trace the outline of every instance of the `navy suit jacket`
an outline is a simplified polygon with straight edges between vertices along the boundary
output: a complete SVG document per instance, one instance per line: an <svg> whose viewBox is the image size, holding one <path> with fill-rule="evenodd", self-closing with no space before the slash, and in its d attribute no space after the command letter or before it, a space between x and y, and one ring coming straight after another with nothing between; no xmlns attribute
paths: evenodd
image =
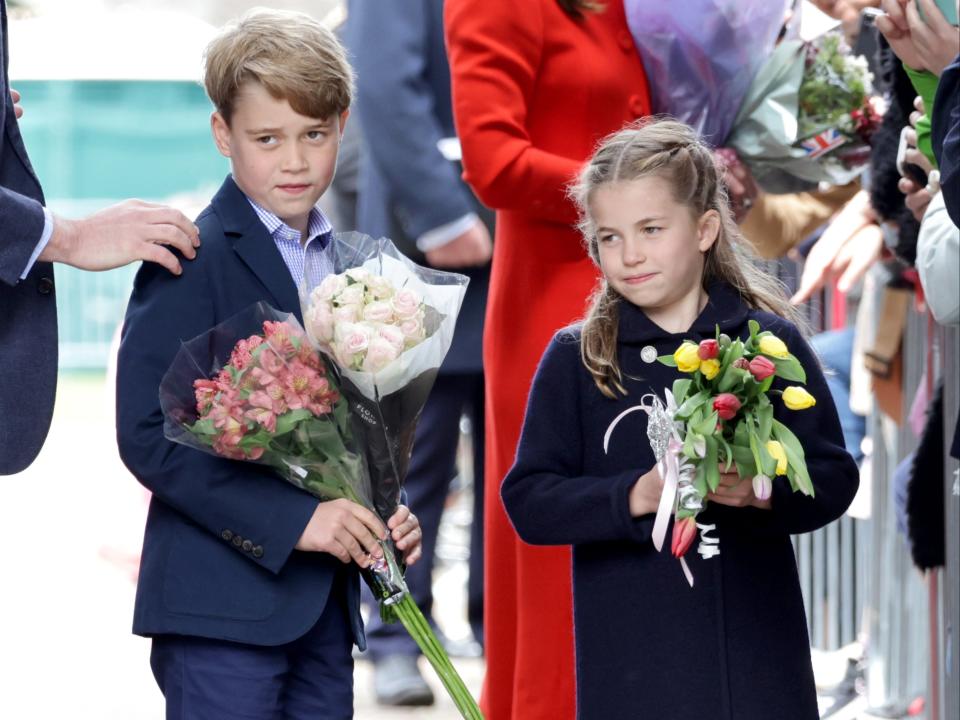
<svg viewBox="0 0 960 720"><path fill-rule="evenodd" d="M390 237L405 254L426 265L414 241L429 230L451 222L472 211L487 219L492 231L492 213L480 205L459 174L458 165L445 159L436 145L440 139L455 136L452 108L450 71L445 48L443 26L443 0L394 0L384 3L362 0L349 2L347 26L344 35L357 75L357 96L355 106L365 143L359 166L357 229L369 235ZM490 266L455 270L471 277L451 347L441 371L453 373L482 372L482 335Z"/></svg>
<svg viewBox="0 0 960 720"><path fill-rule="evenodd" d="M52 416L56 386L57 360L57 327L53 269L50 263L36 263L24 281L19 279L39 241L44 227L43 196L39 182L33 170L21 137L10 96L8 76L7 20L5 2L0 0L0 46L3 56L0 74L0 365L4 370L4 379L0 384L0 475L13 474L26 468L38 454L47 434Z"/></svg>
<svg viewBox="0 0 960 720"><path fill-rule="evenodd" d="M938 162L941 175L940 181L946 208L953 222L960 227L960 55L942 73L939 81L931 120L933 150Z"/></svg>
<svg viewBox="0 0 960 720"><path fill-rule="evenodd" d="M129 469L153 494L147 520L135 609L134 632L143 635L171 633L229 640L260 645L277 645L294 640L310 630L322 613L336 572L350 573L347 598L356 644L365 647L359 609L359 576L355 566L343 566L333 555L293 550L319 501L286 482L264 466L221 458L165 440L158 391L160 381L183 343L261 300L300 317L297 289L274 241L230 176L197 220L202 242L196 261L185 263L180 278L153 264L145 264L138 273L127 311L119 357L117 385L117 434L121 457Z"/></svg>

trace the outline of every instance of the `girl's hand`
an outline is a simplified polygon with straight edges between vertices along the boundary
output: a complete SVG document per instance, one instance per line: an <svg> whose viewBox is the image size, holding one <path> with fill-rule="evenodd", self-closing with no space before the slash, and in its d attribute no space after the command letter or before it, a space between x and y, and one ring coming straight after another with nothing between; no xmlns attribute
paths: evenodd
<svg viewBox="0 0 960 720"><path fill-rule="evenodd" d="M731 472L724 472L725 465L721 465L721 473L720 484L715 492L708 493L707 499L712 502L732 507L756 507L762 509L770 509L771 505L770 499L760 501L753 492L752 479L742 479L735 470L734 466L731 466Z"/></svg>
<svg viewBox="0 0 960 720"><path fill-rule="evenodd" d="M893 51L902 62L914 70L922 70L927 69L920 55L915 47L906 10L907 0L881 0L881 8L886 15L876 17L876 26L884 36Z"/></svg>
<svg viewBox="0 0 960 720"><path fill-rule="evenodd" d="M422 531L417 518L405 505L400 505L397 510L389 519L387 525L397 548L403 552L404 560L408 566L415 564L422 554Z"/></svg>
<svg viewBox="0 0 960 720"><path fill-rule="evenodd" d="M957 28L949 24L933 0L917 0L908 4L906 8L906 15L914 50L923 66L938 77L960 52L960 35L958 35ZM916 4L921 5L925 17L921 18Z"/></svg>
<svg viewBox="0 0 960 720"><path fill-rule="evenodd" d="M656 464L650 471L640 476L632 488L629 495L629 509L632 517L636 517L657 512L664 483Z"/></svg>

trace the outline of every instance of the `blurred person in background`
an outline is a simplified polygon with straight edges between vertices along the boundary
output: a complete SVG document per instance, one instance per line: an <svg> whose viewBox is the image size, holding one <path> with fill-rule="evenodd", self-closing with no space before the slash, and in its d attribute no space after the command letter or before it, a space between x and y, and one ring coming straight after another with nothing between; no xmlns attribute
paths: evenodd
<svg viewBox="0 0 960 720"><path fill-rule="evenodd" d="M357 179L357 230L376 237L387 236L415 262L468 275L470 282L458 320L453 342L420 419L405 487L407 503L423 527L423 559L405 575L414 599L428 619L433 608L432 571L440 523L451 480L455 478L461 415L468 415L473 434L474 505L471 532L468 590L468 616L475 639L482 642L483 590L483 507L484 389L482 339L491 253L492 212L482 207L459 176L459 163L444 156L441 147L456 148L448 61L443 39L443 0L397 0L387 3L350 1L343 35L357 71L356 119L363 129ZM420 651L402 625L384 623L375 611L367 623L368 649L374 665L374 686L377 703L390 706L431 705L434 699L416 664Z"/></svg>
<svg viewBox="0 0 960 720"><path fill-rule="evenodd" d="M76 221L55 215L44 206L43 192L32 167L17 124L23 113L19 93L10 89L8 77L7 20L5 0L0 0L0 49L3 59L0 93L0 303L0 353L8 380L0 383L0 476L21 472L33 462L44 443L52 417L57 382L57 322L53 262L93 271L108 270L141 260L158 263L174 274L181 273L180 257L194 258L199 244L198 230L183 214L171 208L132 199Z"/></svg>

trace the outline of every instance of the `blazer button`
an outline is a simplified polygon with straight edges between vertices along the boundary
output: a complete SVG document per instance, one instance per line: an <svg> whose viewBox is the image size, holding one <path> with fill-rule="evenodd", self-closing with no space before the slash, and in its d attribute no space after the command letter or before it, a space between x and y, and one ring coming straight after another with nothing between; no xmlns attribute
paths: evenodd
<svg viewBox="0 0 960 720"><path fill-rule="evenodd" d="M234 537L234 533L228 529L224 529L221 534L222 539L229 542Z"/></svg>
<svg viewBox="0 0 960 720"><path fill-rule="evenodd" d="M262 546L257 545L253 547L252 552L253 557L257 558L261 558L264 553Z"/></svg>
<svg viewBox="0 0 960 720"><path fill-rule="evenodd" d="M40 294L44 295L48 295L53 291L54 287L54 283L52 278L48 277L43 277L39 279L37 285L37 289Z"/></svg>
<svg viewBox="0 0 960 720"><path fill-rule="evenodd" d="M253 543L249 540L244 540L241 547L244 552L250 552L253 546Z"/></svg>
<svg viewBox="0 0 960 720"><path fill-rule="evenodd" d="M234 535L232 539L232 543L235 547L239 548L241 547L243 542L243 538L239 535Z"/></svg>
<svg viewBox="0 0 960 720"><path fill-rule="evenodd" d="M631 35L628 31L623 30L619 32L617 37L618 43L624 52L631 52L635 50L633 39Z"/></svg>

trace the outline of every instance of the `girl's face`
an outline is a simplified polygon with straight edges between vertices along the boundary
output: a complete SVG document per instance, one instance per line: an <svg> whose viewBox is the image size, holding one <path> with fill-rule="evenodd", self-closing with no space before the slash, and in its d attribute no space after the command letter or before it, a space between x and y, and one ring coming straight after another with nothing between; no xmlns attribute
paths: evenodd
<svg viewBox="0 0 960 720"><path fill-rule="evenodd" d="M711 209L698 219L694 218L687 206L677 203L671 194L668 182L656 175L629 181L621 181L603 185L593 192L588 206L596 234L600 267L610 286L626 299L641 308L660 314L678 306L694 292L699 296L704 265L704 254L716 240L720 225L719 213Z"/></svg>

